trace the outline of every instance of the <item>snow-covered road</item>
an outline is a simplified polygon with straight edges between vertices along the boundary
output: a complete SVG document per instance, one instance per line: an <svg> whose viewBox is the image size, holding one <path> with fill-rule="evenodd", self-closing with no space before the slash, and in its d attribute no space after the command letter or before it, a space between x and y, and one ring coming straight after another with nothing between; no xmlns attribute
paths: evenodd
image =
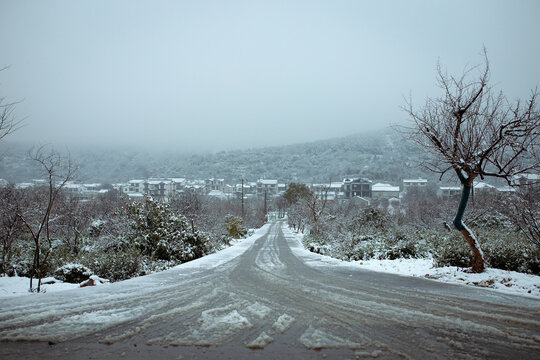
<svg viewBox="0 0 540 360"><path fill-rule="evenodd" d="M428 280L367 271L343 262L328 259L305 251L294 234L279 221L258 230L254 236L220 252L161 273L94 288L77 289L34 296L11 297L0 300L0 358L24 359L29 358L81 359L92 358L163 358L178 359L217 358L222 359L315 358L476 358L540 358L540 300L503 294L487 290L439 283Z"/></svg>

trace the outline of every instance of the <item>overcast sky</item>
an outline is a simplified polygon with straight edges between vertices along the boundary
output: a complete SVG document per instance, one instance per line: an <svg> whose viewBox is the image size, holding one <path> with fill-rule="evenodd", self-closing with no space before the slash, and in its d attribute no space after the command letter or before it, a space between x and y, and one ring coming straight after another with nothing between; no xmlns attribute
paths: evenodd
<svg viewBox="0 0 540 360"><path fill-rule="evenodd" d="M427 96L439 94L434 83L437 59L451 72L458 73L466 66L481 63L481 46L486 45L491 65L493 82L511 98L526 97L540 82L540 1L434 1L331 1L276 0L262 1L14 1L0 0L0 66L11 65L8 70L0 72L0 95L13 100L23 100L16 108L18 117L26 117L25 126L8 139L73 146L114 144L198 152L296 143L347 135L403 122L407 116L398 108L410 92L418 104Z"/></svg>

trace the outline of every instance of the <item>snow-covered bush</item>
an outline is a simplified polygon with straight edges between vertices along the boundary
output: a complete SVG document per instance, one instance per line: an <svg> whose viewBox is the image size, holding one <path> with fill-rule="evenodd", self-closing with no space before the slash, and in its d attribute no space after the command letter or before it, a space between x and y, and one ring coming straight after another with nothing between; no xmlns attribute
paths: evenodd
<svg viewBox="0 0 540 360"><path fill-rule="evenodd" d="M70 263L58 268L54 271L54 277L59 280L70 283L80 283L84 281L89 279L93 274L91 270L85 266L81 264L74 263Z"/></svg>
<svg viewBox="0 0 540 360"><path fill-rule="evenodd" d="M367 207L361 211L359 215L354 219L350 227L350 231L354 233L360 233L368 231L386 231L391 224L390 218L380 209L372 207Z"/></svg>
<svg viewBox="0 0 540 360"><path fill-rule="evenodd" d="M328 238L322 234L319 233L315 234L311 234L304 236L303 241L304 247L308 249L309 251L323 255L330 255L332 247Z"/></svg>
<svg viewBox="0 0 540 360"><path fill-rule="evenodd" d="M540 252L538 248L524 238L518 233L490 231L481 234L483 238L488 239L482 242L488 265L494 268L505 270L515 271L540 275Z"/></svg>
<svg viewBox="0 0 540 360"><path fill-rule="evenodd" d="M244 226L242 217L230 215L226 217L225 226L227 236L237 239L243 237L247 234L247 230Z"/></svg>
<svg viewBox="0 0 540 360"><path fill-rule="evenodd" d="M432 254L434 261L434 265L437 267L452 266L465 268L471 266L471 253L466 243L462 241L459 233L454 231L446 231L442 230L437 238L435 238L431 244L432 248Z"/></svg>
<svg viewBox="0 0 540 360"><path fill-rule="evenodd" d="M189 222L184 216L176 214L168 204L156 201L146 196L144 203L134 203L127 205L126 214L129 226L126 236L128 243L133 244L139 251L141 256L156 260L173 261L177 264L198 258L214 250L207 236L196 228L193 222Z"/></svg>
<svg viewBox="0 0 540 360"><path fill-rule="evenodd" d="M131 278L142 273L141 257L138 250L132 246L125 246L117 248L112 247L107 250L97 248L85 253L81 260L88 268L92 269L94 273L100 277L113 281L117 281Z"/></svg>
<svg viewBox="0 0 540 360"><path fill-rule="evenodd" d="M472 211L471 220L467 222L470 227L475 227L487 229L497 229L508 228L512 226L512 222L508 217L498 211L488 212L483 211L476 215Z"/></svg>

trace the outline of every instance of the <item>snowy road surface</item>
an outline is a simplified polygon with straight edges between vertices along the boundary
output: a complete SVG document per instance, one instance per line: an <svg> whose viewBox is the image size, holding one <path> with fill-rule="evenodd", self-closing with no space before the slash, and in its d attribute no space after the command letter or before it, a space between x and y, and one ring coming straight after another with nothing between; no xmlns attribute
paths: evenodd
<svg viewBox="0 0 540 360"><path fill-rule="evenodd" d="M226 359L265 359L290 358L299 359L348 358L475 359L479 358L540 359L540 300L497 293L493 291L439 283L423 279L366 271L346 263L328 259L305 251L294 235L279 221L262 228L251 238L223 251L161 273L94 288L85 288L47 294L0 299L0 359L50 358L59 359L115 358Z"/></svg>

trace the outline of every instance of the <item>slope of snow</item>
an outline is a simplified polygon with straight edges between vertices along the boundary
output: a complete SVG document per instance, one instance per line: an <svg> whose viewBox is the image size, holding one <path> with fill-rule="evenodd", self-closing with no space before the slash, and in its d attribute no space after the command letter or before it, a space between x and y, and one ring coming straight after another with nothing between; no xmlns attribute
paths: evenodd
<svg viewBox="0 0 540 360"><path fill-rule="evenodd" d="M464 269L453 267L433 267L432 259L421 259L369 260L346 262L327 256L312 253L303 247L301 241L304 234L298 234L284 225L283 229L284 235L294 241L289 242L294 253L309 265L316 266L334 265L358 267L363 269L409 276L422 277L443 282L472 286L483 287L506 293L532 297L540 299L540 276L489 268L484 272L480 274L471 273Z"/></svg>

